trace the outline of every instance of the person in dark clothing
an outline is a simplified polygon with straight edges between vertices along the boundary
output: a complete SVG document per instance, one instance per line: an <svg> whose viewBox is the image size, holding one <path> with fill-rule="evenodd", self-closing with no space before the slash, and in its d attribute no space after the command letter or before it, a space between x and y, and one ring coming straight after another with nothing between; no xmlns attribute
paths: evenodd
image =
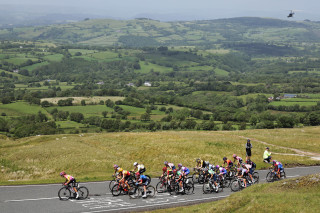
<svg viewBox="0 0 320 213"><path fill-rule="evenodd" d="M247 139L246 148L246 160L250 160L251 154L252 145L250 139Z"/></svg>

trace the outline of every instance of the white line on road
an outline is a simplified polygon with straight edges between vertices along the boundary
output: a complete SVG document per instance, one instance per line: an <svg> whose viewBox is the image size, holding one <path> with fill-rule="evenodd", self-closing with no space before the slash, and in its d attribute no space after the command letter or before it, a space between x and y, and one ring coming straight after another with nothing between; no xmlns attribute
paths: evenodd
<svg viewBox="0 0 320 213"><path fill-rule="evenodd" d="M186 200L174 202L162 203L158 204L146 205L140 206L128 207L115 209L111 209L95 211L81 212L84 213L93 213L106 212L115 211L124 210L133 209L149 207L157 206L167 204L167 205L172 204L182 203L189 202L199 201L206 200L216 199L228 197L230 195L225 195L227 196L220 196L216 197L204 198L190 200Z"/></svg>
<svg viewBox="0 0 320 213"><path fill-rule="evenodd" d="M53 197L49 198L43 198L29 199L14 200L7 200L3 202L15 202L30 201L45 200L58 199L58 197Z"/></svg>

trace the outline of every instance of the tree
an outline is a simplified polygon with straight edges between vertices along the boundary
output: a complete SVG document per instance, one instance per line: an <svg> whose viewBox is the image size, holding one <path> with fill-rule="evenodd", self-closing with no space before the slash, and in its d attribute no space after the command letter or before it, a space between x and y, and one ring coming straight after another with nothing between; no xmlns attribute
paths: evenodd
<svg viewBox="0 0 320 213"><path fill-rule="evenodd" d="M140 118L141 121L149 121L151 117L149 113L145 113L141 115Z"/></svg>
<svg viewBox="0 0 320 213"><path fill-rule="evenodd" d="M285 115L283 115L279 117L278 120L278 126L281 128L293 128L295 124L293 117Z"/></svg>
<svg viewBox="0 0 320 213"><path fill-rule="evenodd" d="M84 115L82 113L74 112L70 114L70 120L73 121L80 123L84 118Z"/></svg>
<svg viewBox="0 0 320 213"><path fill-rule="evenodd" d="M105 119L108 113L107 111L103 111L102 114Z"/></svg>
<svg viewBox="0 0 320 213"><path fill-rule="evenodd" d="M81 100L81 104L82 106L86 106L86 101L85 100Z"/></svg>
<svg viewBox="0 0 320 213"><path fill-rule="evenodd" d="M49 107L52 105L47 101L42 101L41 104L42 107Z"/></svg>

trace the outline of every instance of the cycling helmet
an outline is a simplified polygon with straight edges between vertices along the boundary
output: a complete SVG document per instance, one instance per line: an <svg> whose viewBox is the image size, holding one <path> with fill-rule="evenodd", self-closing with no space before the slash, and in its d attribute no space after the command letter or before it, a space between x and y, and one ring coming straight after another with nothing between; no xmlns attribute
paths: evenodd
<svg viewBox="0 0 320 213"><path fill-rule="evenodd" d="M163 169L163 172L165 172L167 171L167 167L163 167L162 171Z"/></svg>
<svg viewBox="0 0 320 213"><path fill-rule="evenodd" d="M164 165L168 165L168 161L166 161L165 160Z"/></svg>
<svg viewBox="0 0 320 213"><path fill-rule="evenodd" d="M216 169L219 169L221 167L218 165L216 165Z"/></svg>
<svg viewBox="0 0 320 213"><path fill-rule="evenodd" d="M237 168L237 171L241 171L241 168Z"/></svg>
<svg viewBox="0 0 320 213"><path fill-rule="evenodd" d="M121 167L119 170L118 168L118 171L119 173L124 171L123 170Z"/></svg>
<svg viewBox="0 0 320 213"><path fill-rule="evenodd" d="M61 173L60 171L60 176L66 175L66 174L63 170Z"/></svg>
<svg viewBox="0 0 320 213"><path fill-rule="evenodd" d="M178 165L179 168L183 166L182 165L180 162Z"/></svg>
<svg viewBox="0 0 320 213"><path fill-rule="evenodd" d="M139 164L136 162L135 161L133 165L136 166Z"/></svg>
<svg viewBox="0 0 320 213"><path fill-rule="evenodd" d="M119 166L115 164L113 167L114 168L118 168Z"/></svg>
<svg viewBox="0 0 320 213"><path fill-rule="evenodd" d="M247 139L247 142L250 142L250 139Z"/></svg>
<svg viewBox="0 0 320 213"><path fill-rule="evenodd" d="M175 175L177 173L177 169L174 169L173 172Z"/></svg>
<svg viewBox="0 0 320 213"><path fill-rule="evenodd" d="M228 159L225 157L224 156L223 161L226 161Z"/></svg>
<svg viewBox="0 0 320 213"><path fill-rule="evenodd" d="M278 162L275 160L272 161L274 165L275 164Z"/></svg>
<svg viewBox="0 0 320 213"><path fill-rule="evenodd" d="M135 174L135 177L139 177L140 175L139 171L138 173L137 171Z"/></svg>
<svg viewBox="0 0 320 213"><path fill-rule="evenodd" d="M233 154L233 158L237 157L237 155L235 154Z"/></svg>
<svg viewBox="0 0 320 213"><path fill-rule="evenodd" d="M198 157L196 160L197 163L201 161L200 160Z"/></svg>

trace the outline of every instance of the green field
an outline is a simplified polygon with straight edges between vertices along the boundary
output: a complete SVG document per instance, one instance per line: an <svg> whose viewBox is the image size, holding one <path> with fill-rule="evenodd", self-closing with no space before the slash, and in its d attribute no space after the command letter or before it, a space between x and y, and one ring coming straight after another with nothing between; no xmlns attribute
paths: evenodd
<svg viewBox="0 0 320 213"><path fill-rule="evenodd" d="M51 55L48 55L43 58L48 61L57 62L62 60L63 56L62 54L55 54Z"/></svg>
<svg viewBox="0 0 320 213"><path fill-rule="evenodd" d="M7 116L20 116L32 114L36 114L40 111L45 114L48 115L48 114L43 108L38 105L31 105L25 102L14 102L16 103L6 104L0 104L0 114L3 112L7 114Z"/></svg>
<svg viewBox="0 0 320 213"><path fill-rule="evenodd" d="M305 99L305 101L282 101L284 100L278 101L274 101L270 103L270 105L277 106L292 106L296 105L305 106L313 106L317 105L317 102L313 101L308 101L308 99Z"/></svg>
<svg viewBox="0 0 320 213"><path fill-rule="evenodd" d="M84 106L65 106L61 107L57 106L45 108L48 110L49 113L52 109L57 108L59 112L60 111L67 111L70 113L81 113L83 114L85 118L92 116L97 116L102 117L102 112L105 111L109 112L109 113L113 111L114 110L110 108L105 106L106 105L88 105Z"/></svg>
<svg viewBox="0 0 320 213"><path fill-rule="evenodd" d="M116 163L126 169L131 169L133 161L142 162L148 169L148 174L154 177L159 176L165 160L176 163L182 163L191 169L195 164L195 159L199 157L208 160L214 164L220 164L224 156L230 157L235 153L244 158L246 138L252 138L253 148L252 160L257 164L258 169L267 167L262 161L262 156L265 149L265 144L256 142L254 138L268 134L272 136L275 130L248 130L236 132L220 131L215 132L199 131L175 131L128 133L86 133L82 135L59 135L37 136L15 140L0 138L0 162L3 167L0 183L9 184L8 180L16 180L11 183L59 182L59 173L62 169L74 175L80 180L106 180L113 172L112 164ZM273 145L271 149L274 158L280 161L286 166L299 164L306 165L313 165L319 162L308 157L285 155L294 153L293 151ZM319 132L319 127L315 128L294 129L296 136L303 136L300 142L319 150L320 144L320 138L314 134ZM295 142L297 137L292 137L292 132L279 134L276 143L288 147L294 146L290 141ZM274 144L273 138L266 138L266 142ZM306 136L313 138L313 140L306 140ZM70 152L70 147L74 148Z"/></svg>

